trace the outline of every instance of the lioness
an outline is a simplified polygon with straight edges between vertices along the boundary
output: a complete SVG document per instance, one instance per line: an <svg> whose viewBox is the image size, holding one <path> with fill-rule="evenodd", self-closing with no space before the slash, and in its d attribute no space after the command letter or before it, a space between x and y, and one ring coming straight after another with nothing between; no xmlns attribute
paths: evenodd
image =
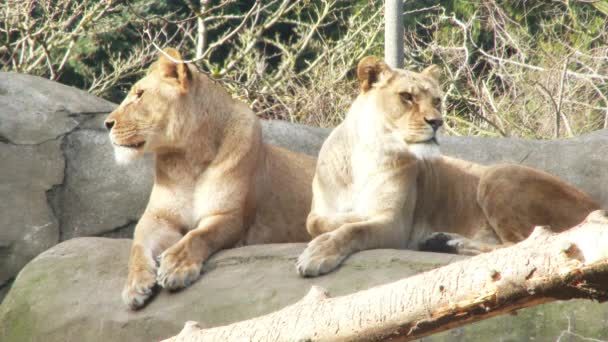
<svg viewBox="0 0 608 342"><path fill-rule="evenodd" d="M314 169L313 158L262 143L260 122L246 105L234 99L221 87L191 66L183 63L176 63L182 59L176 50L168 49L149 70L147 75L136 83L120 106L107 117L106 124L118 163L126 163L149 151L155 154L155 181L147 208L136 226L130 255L128 278L122 295L124 302L133 308L140 308L152 294L156 284L168 289L176 289L188 286L199 277L202 264L213 252L240 244L249 244L309 241L310 237L304 227L311 200L311 185Z"/></svg>
<svg viewBox="0 0 608 342"><path fill-rule="evenodd" d="M312 209L307 219L307 229L313 239L298 259L297 268L302 276L315 276L332 271L350 254L357 251L376 248L405 248L452 252L462 254L475 254L520 241L528 236L535 225L549 225L557 232L576 225L598 206L589 196L555 177L540 171L517 165L484 166L440 155L435 135L442 123L441 110L441 92L438 81L438 67L432 66L419 73L392 69L378 58L366 57L359 63L357 71L361 92L352 105L343 123L336 127L322 146L314 176Z"/></svg>

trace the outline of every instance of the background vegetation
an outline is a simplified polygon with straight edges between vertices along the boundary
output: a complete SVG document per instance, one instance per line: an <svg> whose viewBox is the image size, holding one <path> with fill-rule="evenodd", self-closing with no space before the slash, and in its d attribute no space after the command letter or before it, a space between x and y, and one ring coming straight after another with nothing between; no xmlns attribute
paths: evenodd
<svg viewBox="0 0 608 342"><path fill-rule="evenodd" d="M195 59L199 68L217 78L236 96L248 102L262 118L278 118L320 126L333 126L342 119L357 91L354 70L359 59L370 54L383 55L383 1L315 0L131 0L5 0L0 5L0 70L35 74L84 89L118 103L126 91L157 55L156 47L175 46L188 58ZM404 11L406 68L419 69L433 62L444 69L446 132L457 135L512 136L543 138L571 136L608 126L608 0L565 0L543 1L507 0L450 1L404 0Z"/></svg>

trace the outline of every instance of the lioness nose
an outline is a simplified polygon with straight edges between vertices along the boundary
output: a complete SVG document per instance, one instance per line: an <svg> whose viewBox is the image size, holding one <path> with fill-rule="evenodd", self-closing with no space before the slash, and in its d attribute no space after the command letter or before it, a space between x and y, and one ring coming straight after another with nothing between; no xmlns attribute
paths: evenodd
<svg viewBox="0 0 608 342"><path fill-rule="evenodd" d="M110 131L114 125L115 124L115 120L111 119L109 119L105 121L104 124L107 130Z"/></svg>
<svg viewBox="0 0 608 342"><path fill-rule="evenodd" d="M425 122L430 125L433 129L435 131L439 129L443 124L443 120L439 118L430 119L424 118Z"/></svg>

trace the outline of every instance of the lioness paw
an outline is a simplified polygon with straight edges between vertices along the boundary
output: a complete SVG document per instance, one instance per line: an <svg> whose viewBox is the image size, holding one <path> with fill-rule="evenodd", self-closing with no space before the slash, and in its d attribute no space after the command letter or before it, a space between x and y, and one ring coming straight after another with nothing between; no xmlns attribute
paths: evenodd
<svg viewBox="0 0 608 342"><path fill-rule="evenodd" d="M313 277L328 273L340 265L347 256L348 255L341 252L337 242L331 233L327 233L320 235L311 241L301 255L300 255L296 264L296 268L300 275L306 277Z"/></svg>
<svg viewBox="0 0 608 342"><path fill-rule="evenodd" d="M440 232L436 232L431 234L419 243L419 250L424 251L443 253L457 254L457 250L458 236L455 236L452 234Z"/></svg>
<svg viewBox="0 0 608 342"><path fill-rule="evenodd" d="M486 245L467 238L458 234L441 232L437 232L431 234L419 244L419 250L424 251L455 254L466 255L477 255L488 251L488 247Z"/></svg>
<svg viewBox="0 0 608 342"><path fill-rule="evenodd" d="M159 266L156 279L159 285L170 290L175 290L189 286L197 280L201 271L201 262L188 258L186 253L184 253L180 244L177 244L161 254L159 258L160 266Z"/></svg>
<svg viewBox="0 0 608 342"><path fill-rule="evenodd" d="M138 309L144 306L148 300L152 297L155 291L156 281L156 275L154 271L148 270L142 270L130 273L126 284L122 292L122 296L123 302L133 309Z"/></svg>

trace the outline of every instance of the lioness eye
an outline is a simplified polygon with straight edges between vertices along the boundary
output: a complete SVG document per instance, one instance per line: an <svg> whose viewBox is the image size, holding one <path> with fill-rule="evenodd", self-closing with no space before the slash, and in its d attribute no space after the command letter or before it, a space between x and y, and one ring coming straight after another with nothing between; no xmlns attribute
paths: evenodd
<svg viewBox="0 0 608 342"><path fill-rule="evenodd" d="M402 100L402 101L407 103L412 101L413 99L413 98L411 94L407 92L403 92L399 94L401 95L400 96Z"/></svg>
<svg viewBox="0 0 608 342"><path fill-rule="evenodd" d="M138 99L139 98L143 95L144 91L143 89L139 89L136 91L136 95Z"/></svg>
<svg viewBox="0 0 608 342"><path fill-rule="evenodd" d="M438 110L442 109L441 108L441 99L437 98L434 98L433 101L433 106Z"/></svg>

